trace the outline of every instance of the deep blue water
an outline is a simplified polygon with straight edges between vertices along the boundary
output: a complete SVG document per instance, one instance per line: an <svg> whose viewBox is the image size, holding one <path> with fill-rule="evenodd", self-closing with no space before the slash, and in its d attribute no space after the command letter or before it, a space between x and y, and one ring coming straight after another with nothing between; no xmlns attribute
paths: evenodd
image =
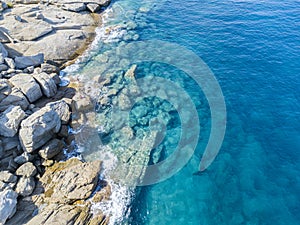
<svg viewBox="0 0 300 225"><path fill-rule="evenodd" d="M141 192L132 209L131 224L192 224L300 224L300 2L296 0L277 1L273 0L261 1L231 1L192 0L182 1L169 0L159 5L159 9L150 11L147 15L147 23L156 25L138 30L141 40L158 39L179 44L193 51L204 60L213 72L222 89L226 102L228 116L226 135L220 153L212 165L200 176L192 176L198 166L202 142L199 142L199 151L181 171L171 178L159 184L141 188ZM188 87L195 90L200 87Z"/></svg>

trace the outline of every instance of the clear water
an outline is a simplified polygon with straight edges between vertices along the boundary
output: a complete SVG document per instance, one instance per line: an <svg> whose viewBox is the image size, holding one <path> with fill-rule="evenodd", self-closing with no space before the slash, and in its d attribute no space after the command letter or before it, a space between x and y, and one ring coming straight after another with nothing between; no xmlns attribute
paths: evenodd
<svg viewBox="0 0 300 225"><path fill-rule="evenodd" d="M198 170L199 161L204 149L210 129L209 109L199 87L183 77L179 82L193 95L203 123L201 137L195 154L186 166L175 175L166 181L150 186L139 188L137 197L132 204L129 224L136 225L169 224L176 225L187 224L194 225L204 224L300 224L300 86L300 2L296 0L278 1L274 0L260 1L241 0L213 1L209 0L163 1L158 2L150 1L137 2L126 0L113 2L121 6L114 16L108 19L108 24L118 24L133 20L138 26L131 30L131 36L136 38L124 37L128 32L117 31L113 43L107 44L95 43L95 47L86 61L80 65L79 72L86 76L107 71L96 57L102 57L104 52L134 41L134 39L143 40L157 39L176 43L193 51L203 59L213 72L221 87L226 101L227 111L227 126L226 135L220 152L213 164L199 176L192 174ZM157 76L164 76L167 72L181 76L179 72L163 65L153 66L145 63L138 66L140 74L156 73ZM117 68L128 67L130 63L118 59ZM150 10L145 12L139 8L144 6ZM107 55L117 58L115 54ZM109 70L116 70L113 66Z"/></svg>

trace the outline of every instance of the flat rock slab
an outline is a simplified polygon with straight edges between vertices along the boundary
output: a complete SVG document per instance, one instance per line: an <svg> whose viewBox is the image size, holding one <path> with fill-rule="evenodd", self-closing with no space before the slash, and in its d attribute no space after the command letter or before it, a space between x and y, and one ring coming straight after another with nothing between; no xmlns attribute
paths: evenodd
<svg viewBox="0 0 300 225"><path fill-rule="evenodd" d="M48 168L45 173L40 180L43 184L45 191L46 202L53 203L70 203L74 202L78 200L84 200L90 197L95 188L97 184L101 165L100 161L97 161L89 163L84 163L74 158L64 162L57 163L53 166Z"/></svg>
<svg viewBox="0 0 300 225"><path fill-rule="evenodd" d="M42 92L39 85L38 84L32 76L28 74L18 74L9 79L9 82L15 87L21 90L23 93L31 103L32 103L42 97Z"/></svg>
<svg viewBox="0 0 300 225"><path fill-rule="evenodd" d="M91 2L77 1L64 2L58 1L56 3L48 5L46 4L33 4L17 5L13 8L3 12L4 19L0 21L0 27L6 27L2 31L0 28L0 35L1 32L10 57L13 58L17 56L28 56L35 55L41 52L45 53L44 59L54 62L60 65L78 56L85 47L89 40L94 34L95 25L96 25L95 17L92 17L86 8L86 4ZM70 10L68 11L64 10L63 8Z"/></svg>
<svg viewBox="0 0 300 225"><path fill-rule="evenodd" d="M21 41L32 41L37 39L53 31L53 27L48 23L43 21L44 20L38 20L33 17L24 17L24 19L22 19L22 14L19 14L21 19L21 21L16 20L14 14L4 14L4 22L7 27L14 27L14 29L10 29L8 33L13 39Z"/></svg>
<svg viewBox="0 0 300 225"><path fill-rule="evenodd" d="M40 53L39 53L35 55L27 56L15 57L15 67L18 69L24 69L31 66L40 66L44 61L44 54Z"/></svg>

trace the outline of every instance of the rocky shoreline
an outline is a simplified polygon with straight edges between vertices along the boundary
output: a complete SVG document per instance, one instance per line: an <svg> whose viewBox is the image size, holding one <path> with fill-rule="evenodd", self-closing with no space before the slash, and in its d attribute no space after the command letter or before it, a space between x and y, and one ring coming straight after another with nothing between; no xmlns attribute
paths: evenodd
<svg viewBox="0 0 300 225"><path fill-rule="evenodd" d="M72 123L73 118L90 109L92 105L87 97L83 97L72 85L65 87L61 86L61 80L59 76L60 69L80 54L85 48L93 36L93 31L99 20L101 10L110 3L110 0L88 1L81 0L73 1L69 0L57 1L17 0L12 2L6 1L0 1L1 18L0 23L0 84L0 224L108 224L109 216L99 212L92 214L91 205L98 202L108 200L110 195L110 188L106 181L98 178L101 167L101 161L86 163L75 158L67 159L65 152L72 151L72 142L74 138L68 131L79 122Z"/></svg>

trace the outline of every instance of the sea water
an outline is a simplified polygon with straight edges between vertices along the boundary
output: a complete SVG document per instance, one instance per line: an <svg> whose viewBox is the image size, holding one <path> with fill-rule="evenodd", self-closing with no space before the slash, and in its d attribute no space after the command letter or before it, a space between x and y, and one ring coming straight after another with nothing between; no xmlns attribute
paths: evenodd
<svg viewBox="0 0 300 225"><path fill-rule="evenodd" d="M98 29L98 36L85 59L78 62L74 73L90 78L101 74L112 73L121 69L127 70L131 65L130 57L126 58L122 51L127 45L138 41L159 40L170 43L175 43L195 53L207 64L219 83L225 99L227 113L226 126L226 134L220 151L213 163L204 172L196 173L211 132L211 117L209 105L201 89L194 80L174 66L158 62L142 62L137 65L137 77L142 78L149 75L161 77L174 81L190 95L196 107L201 124L198 144L193 156L181 170L170 178L156 184L135 188L136 194L129 194L121 187L114 189L130 196L131 200L124 198L123 209L119 206L121 197L116 197L117 205L111 203L111 207L126 211L112 221L116 224L148 225L157 224L191 225L208 224L300 224L300 87L300 2L296 0L277 1L273 0L262 1L246 0L237 1L233 0L222 1L198 0L176 1L138 1L124 0L113 2L105 17L104 25ZM177 114L171 113L162 153L159 160L164 160L171 154L179 139L181 126ZM148 107L146 99L135 106ZM148 129L140 124L136 124L135 129ZM157 108L153 108L152 116L156 115Z"/></svg>

